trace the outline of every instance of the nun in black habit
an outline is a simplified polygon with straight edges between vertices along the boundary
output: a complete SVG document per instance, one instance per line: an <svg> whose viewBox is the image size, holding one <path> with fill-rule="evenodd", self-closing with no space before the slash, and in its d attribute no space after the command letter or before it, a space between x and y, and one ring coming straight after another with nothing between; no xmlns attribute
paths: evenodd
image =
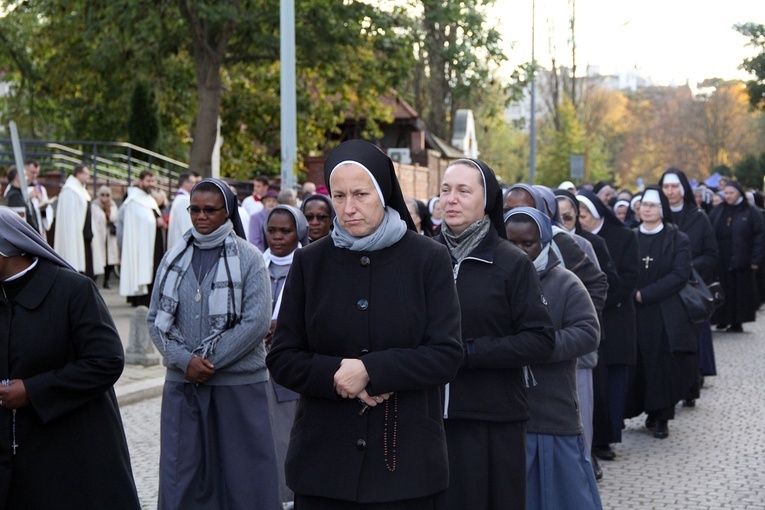
<svg viewBox="0 0 765 510"><path fill-rule="evenodd" d="M79 274L45 243L38 233L7 207L0 207L0 353L0 473L0 509L95 508L140 509L132 473L128 449L113 386L123 371L124 353L119 336L106 306L92 281Z"/></svg>
<svg viewBox="0 0 765 510"><path fill-rule="evenodd" d="M618 276L616 284L609 287L603 314L604 339L599 346L599 361L593 372L593 380L595 397L593 427L593 452L604 460L611 460L616 456L609 444L621 442L625 400L627 389L629 368L636 364L637 350L635 327L635 310L632 297L638 275L638 248L636 235L616 218L611 208L602 203L592 191L580 190L576 197L579 202L579 221L581 228L599 236L605 241Z"/></svg>
<svg viewBox="0 0 765 510"><path fill-rule="evenodd" d="M433 509L434 495L445 490L449 483L448 462L439 388L453 379L462 359L459 307L448 252L444 247L415 233L390 157L372 144L359 139L342 143L328 155L323 172L336 212L333 233L295 252L285 286L271 349L266 360L276 382L300 394L285 465L287 485L295 492L295 507L302 509Z"/></svg>
<svg viewBox="0 0 765 510"><path fill-rule="evenodd" d="M716 310L711 322L717 324L717 329L726 329L730 332L743 332L742 323L755 321L759 303L756 286L755 273L765 258L765 230L761 213L745 199L743 188L735 181L727 181L724 190L724 202L713 210L710 217L716 236L720 253L717 268L717 274L723 286L726 298L724 304Z"/></svg>
<svg viewBox="0 0 765 510"><path fill-rule="evenodd" d="M669 202L672 221L689 239L693 266L707 285L714 281L714 271L716 267L718 255L718 247L714 232L707 214L697 206L694 194L685 173L676 168L669 168L664 173L659 183ZM711 328L711 322L707 321L699 326L699 349L698 354L700 371L701 375L716 375L716 370ZM699 385L695 384L689 395L685 395L686 405L692 405L692 401L699 396Z"/></svg>
<svg viewBox="0 0 765 510"><path fill-rule="evenodd" d="M696 328L687 317L679 293L691 276L691 252L687 236L671 223L671 211L666 197L658 186L650 185L644 191L640 212L642 220L638 233L640 265L635 295L638 350L637 364L628 394L626 415L632 417L644 412L648 415L646 426L653 429L654 437L663 439L669 436L668 421L674 418L675 404L681 399L697 376L698 368L695 355L697 351Z"/></svg>
<svg viewBox="0 0 765 510"><path fill-rule="evenodd" d="M502 212L502 192L492 170L482 161L461 158L450 163L441 181L441 201L444 217L441 234L435 239L447 246L452 258L454 281L459 297L465 359L455 379L444 389L443 402L449 461L450 487L437 498L437 510L461 510L472 508L513 510L526 508L526 422L529 417L523 365L548 362L554 349L554 329L533 263L522 251L507 242Z"/></svg>

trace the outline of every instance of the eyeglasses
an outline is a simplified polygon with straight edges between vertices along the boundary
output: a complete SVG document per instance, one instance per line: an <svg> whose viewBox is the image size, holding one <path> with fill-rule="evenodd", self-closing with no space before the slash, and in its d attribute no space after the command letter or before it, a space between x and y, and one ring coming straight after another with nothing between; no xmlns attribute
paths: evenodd
<svg viewBox="0 0 765 510"><path fill-rule="evenodd" d="M641 202L641 207L643 207L649 209L654 209L659 208L662 206L660 204L649 202Z"/></svg>
<svg viewBox="0 0 765 510"><path fill-rule="evenodd" d="M561 215L562 220L565 221L573 221L577 218L575 216L571 215L567 215L563 214L565 215Z"/></svg>
<svg viewBox="0 0 765 510"><path fill-rule="evenodd" d="M309 222L314 220L315 219L321 222L325 222L329 220L331 216L323 215L315 215L311 214L305 216L307 221Z"/></svg>
<svg viewBox="0 0 765 510"><path fill-rule="evenodd" d="M111 195L107 193L100 193L99 196L104 197L110 197Z"/></svg>
<svg viewBox="0 0 765 510"><path fill-rule="evenodd" d="M205 207L201 208L197 206L190 206L186 208L190 215L194 215L194 216L198 215L202 212L204 212L206 216L211 216L217 212L226 208L224 206L216 208L210 207Z"/></svg>

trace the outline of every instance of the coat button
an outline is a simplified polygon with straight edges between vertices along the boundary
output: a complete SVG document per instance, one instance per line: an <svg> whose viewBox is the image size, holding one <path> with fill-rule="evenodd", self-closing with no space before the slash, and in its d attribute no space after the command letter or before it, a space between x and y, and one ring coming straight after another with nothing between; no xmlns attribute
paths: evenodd
<svg viewBox="0 0 765 510"><path fill-rule="evenodd" d="M365 267L369 266L370 262L370 261L369 257L365 256L363 256L360 258L360 262L361 266Z"/></svg>
<svg viewBox="0 0 765 510"><path fill-rule="evenodd" d="M356 442L356 447L358 451L364 451L366 447L366 441L362 439L358 439Z"/></svg>
<svg viewBox="0 0 765 510"><path fill-rule="evenodd" d="M367 309L369 305L368 301L365 299L360 299L357 303L357 305L358 309L362 310L362 311Z"/></svg>

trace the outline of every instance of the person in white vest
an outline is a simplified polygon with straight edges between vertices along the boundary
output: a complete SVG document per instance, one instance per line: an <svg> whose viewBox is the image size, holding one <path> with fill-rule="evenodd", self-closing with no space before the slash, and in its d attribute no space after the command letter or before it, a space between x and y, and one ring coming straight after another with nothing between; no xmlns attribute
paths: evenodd
<svg viewBox="0 0 765 510"><path fill-rule="evenodd" d="M164 252L161 230L166 227L158 206L151 193L155 185L154 174L148 171L142 171L135 186L128 188L127 197L120 208L119 221L121 225L122 245L120 276L120 295L125 296L133 306L149 305L152 285L157 265Z"/></svg>
<svg viewBox="0 0 765 510"><path fill-rule="evenodd" d="M52 205L55 199L51 200L48 195L46 188L37 181L40 171L40 163L35 160L29 160L25 165L25 169L29 195L37 220L38 230L42 237L47 241L47 233L53 225L55 211Z"/></svg>
<svg viewBox="0 0 765 510"><path fill-rule="evenodd" d="M178 181L178 190L174 199L173 199L169 215L167 239L167 246L169 250L192 226L191 218L187 210L190 204L190 192L193 187L201 178L197 172L190 171L179 174Z"/></svg>
<svg viewBox="0 0 765 510"><path fill-rule="evenodd" d="M54 239L54 249L76 270L92 278L96 274L103 274L103 268L96 268L95 274L92 265L91 243L92 237L90 206L91 196L86 187L87 182L92 178L88 165L81 164L74 167L73 174L68 177L58 196L57 217Z"/></svg>

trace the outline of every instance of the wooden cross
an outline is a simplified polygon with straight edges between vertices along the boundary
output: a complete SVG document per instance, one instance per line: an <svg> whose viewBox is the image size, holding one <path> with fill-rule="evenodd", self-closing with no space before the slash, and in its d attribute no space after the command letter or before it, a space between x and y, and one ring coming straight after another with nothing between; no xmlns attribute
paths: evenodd
<svg viewBox="0 0 765 510"><path fill-rule="evenodd" d="M649 267L650 262L654 261L656 259L651 258L649 255L645 255L647 256L640 260L643 260L645 263L645 269L648 269Z"/></svg>

